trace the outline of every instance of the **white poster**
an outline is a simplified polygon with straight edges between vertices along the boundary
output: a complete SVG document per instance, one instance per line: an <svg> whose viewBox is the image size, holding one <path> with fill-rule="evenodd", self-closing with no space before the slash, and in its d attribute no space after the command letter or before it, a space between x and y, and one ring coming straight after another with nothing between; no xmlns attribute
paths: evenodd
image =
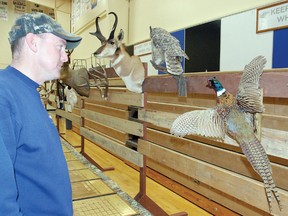
<svg viewBox="0 0 288 216"><path fill-rule="evenodd" d="M257 10L257 32L269 31L270 30L288 27L288 2L284 3L279 3L274 6L265 7Z"/></svg>
<svg viewBox="0 0 288 216"><path fill-rule="evenodd" d="M7 3L8 5L8 0L0 0L0 20L3 20L7 21L8 19L8 7Z"/></svg>
<svg viewBox="0 0 288 216"><path fill-rule="evenodd" d="M30 7L30 11L27 12L35 12L46 13L46 7L38 4L31 4Z"/></svg>
<svg viewBox="0 0 288 216"><path fill-rule="evenodd" d="M53 8L48 8L47 11L47 16L48 14L51 18L55 19L55 13Z"/></svg>
<svg viewBox="0 0 288 216"><path fill-rule="evenodd" d="M26 0L13 0L14 10L14 12L16 16L19 15L24 14L26 11Z"/></svg>

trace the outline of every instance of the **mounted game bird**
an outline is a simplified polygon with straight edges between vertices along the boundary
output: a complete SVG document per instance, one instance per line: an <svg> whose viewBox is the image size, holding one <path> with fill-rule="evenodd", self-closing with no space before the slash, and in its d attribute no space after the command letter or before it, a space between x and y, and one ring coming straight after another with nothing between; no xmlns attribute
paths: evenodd
<svg viewBox="0 0 288 216"><path fill-rule="evenodd" d="M272 207L272 192L273 192L281 211L280 198L272 176L272 172L270 162L264 149L259 140L255 134L253 124L253 117L255 113L260 113L264 111L264 107L262 101L261 89L259 87L259 80L263 70L266 60L263 56L258 56L252 60L249 64L245 66L239 85L236 97L227 91L218 80L214 77L208 79L208 86L214 89L217 95L217 104L214 109L198 110L185 113L177 118L173 123L170 132L175 135L183 137L183 136L191 134L224 140L225 135L226 133L232 138L239 143L240 147L255 171L260 175L264 183L265 189L271 213Z"/></svg>
<svg viewBox="0 0 288 216"><path fill-rule="evenodd" d="M186 82L185 78L183 74L183 69L181 64L182 60L182 57L189 59L187 55L182 49L178 40L167 31L161 28L153 28L152 29L150 25L150 34L152 50L152 58L151 63L155 69L166 72L170 74L177 80L178 94L180 96L187 96L187 91ZM164 63L167 63L165 68Z"/></svg>
<svg viewBox="0 0 288 216"><path fill-rule="evenodd" d="M67 104L71 106L71 109L67 111L73 112L72 111L72 110L77 102L78 100L76 92L74 89L68 86L65 86L64 91L65 97L66 95Z"/></svg>

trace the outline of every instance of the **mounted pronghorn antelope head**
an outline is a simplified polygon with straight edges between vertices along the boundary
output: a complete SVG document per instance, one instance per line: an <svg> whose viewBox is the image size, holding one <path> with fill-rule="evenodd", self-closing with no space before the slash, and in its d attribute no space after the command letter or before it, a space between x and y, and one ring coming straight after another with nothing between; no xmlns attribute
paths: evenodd
<svg viewBox="0 0 288 216"><path fill-rule="evenodd" d="M90 33L98 38L101 42L101 46L94 52L94 56L98 58L108 58L111 60L111 64L118 76L122 78L128 90L138 93L142 93L142 84L144 80L145 76L145 72L144 67L138 56L130 56L126 51L122 41L124 37L124 33L122 29L120 31L117 37L113 37L117 26L118 21L118 17L113 11L108 14L114 15L115 19L113 26L108 39L105 38L102 34L99 27L99 17L97 17L95 21L96 25L96 30L94 33Z"/></svg>

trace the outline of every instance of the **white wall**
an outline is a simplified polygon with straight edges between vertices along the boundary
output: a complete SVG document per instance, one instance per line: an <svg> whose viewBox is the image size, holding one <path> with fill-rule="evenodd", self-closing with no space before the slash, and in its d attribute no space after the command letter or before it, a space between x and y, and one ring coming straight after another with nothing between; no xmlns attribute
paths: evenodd
<svg viewBox="0 0 288 216"><path fill-rule="evenodd" d="M226 0L176 0L130 0L130 4L127 4L128 0L101 0L98 9L99 13L106 9L106 13L112 11L116 11L120 20L116 34L120 28L124 28L126 45L133 45L150 39L149 32L149 26L156 27L161 27L171 32L181 29L197 25L223 17L227 17L224 22L228 21L224 28L230 28L228 19L234 14L269 4L279 2L274 0ZM83 38L83 40L78 48L73 53L73 58L84 58L89 62L91 54L101 45L97 38L91 36L89 32L95 31L95 24L93 23L85 27L85 29L79 33ZM225 52L222 60L223 69L229 70L229 64L234 66L233 59L227 59L231 63L225 64L224 62L229 55L225 53L234 52L229 50L229 42L234 43L233 41L228 41L227 45L222 46ZM109 31L112 21L104 19L100 20L100 26L103 34L106 35ZM249 16L242 23L248 22L249 26L243 26L243 31L251 31L252 25L251 20L256 23L256 18ZM243 69L242 64L247 63L252 59L247 60L250 56L246 55L241 59L237 54L238 64L242 66L236 70ZM141 57L141 61L150 62L151 56L149 55ZM149 62L148 71L149 75L156 74ZM128 29L126 29L126 22L122 20L127 19L127 11L129 11ZM251 32L245 35L247 40L245 43L250 40ZM93 21L97 16L97 9L93 15ZM254 52L250 52L253 47L250 47L249 53L254 56ZM256 32L252 30L253 35ZM230 68L234 70L236 67ZM224 30L228 32L230 30ZM234 23L233 19L231 22Z"/></svg>
<svg viewBox="0 0 288 216"><path fill-rule="evenodd" d="M0 20L0 30L1 28L0 35L0 69L6 67L11 62L12 56L10 49L10 45L8 39L8 34L11 28L15 21L15 16L13 4L13 1L8 0L8 20ZM58 5L60 7L55 11L57 20L66 30L70 30L70 0L29 0L31 1L26 1L27 9L29 9L29 4L35 3L40 4L43 6L49 7L53 8Z"/></svg>
<svg viewBox="0 0 288 216"><path fill-rule="evenodd" d="M149 26L156 27L161 27L166 29L170 32L189 27L217 19L222 17L269 4L279 2L279 0L240 0L201 0L140 0L101 0L100 3L103 2L108 1L108 5L107 10L116 10L122 14L119 18L119 24L117 34L120 28L124 28L125 34L126 45L135 44L149 39ZM7 1L10 6L9 11L9 21L0 21L0 26L1 30L0 37L0 68L2 68L10 63L11 57L10 48L8 40L8 33L15 19L11 4L12 1ZM84 58L89 59L92 52L94 52L100 44L98 40L89 34L89 32L95 31L95 24L93 23L79 33L83 38L83 40L78 48L73 53L72 58ZM70 8L65 5L70 0L59 0L53 1L47 0L43 1L37 0L33 0L33 2L39 3L41 2L46 5L53 4L61 7ZM58 13L59 22L66 28L68 16L62 11ZM113 20L109 20L101 23L103 34L108 31ZM126 20L129 24L129 30L126 26ZM93 14L95 20L97 14Z"/></svg>
<svg viewBox="0 0 288 216"><path fill-rule="evenodd" d="M35 3L41 5L52 8L56 7L55 6L55 1L60 1L58 0L25 0L27 1ZM66 1L64 0L63 0L61 1Z"/></svg>
<svg viewBox="0 0 288 216"><path fill-rule="evenodd" d="M56 11L55 14L56 19L58 22L63 28L64 29L67 31L70 31L70 13L68 13L61 11Z"/></svg>
<svg viewBox="0 0 288 216"><path fill-rule="evenodd" d="M129 38L129 44L134 44L149 39L149 26L156 27L161 27L171 32L211 21L230 15L266 5L280 1L270 0L195 0L130 0Z"/></svg>
<svg viewBox="0 0 288 216"><path fill-rule="evenodd" d="M102 0L97 2L97 6L92 10L89 11L81 17L75 24L75 28L73 28L73 33L80 35L83 38L81 42L80 46L75 49L72 55L72 59L86 59L89 67L91 66L91 54L96 51L101 44L97 37L91 35L90 32L95 32L96 28L95 25L95 21L96 17L100 16L99 22L99 26L103 35L107 38L111 31L112 27L114 23L114 16L107 14L112 11L118 15L118 23L117 28L115 32L116 37L120 29L123 29L124 33L124 38L123 42L126 44L128 43L129 33L128 27L129 5L129 0ZM102 59L97 62L104 63L109 66L109 61Z"/></svg>
<svg viewBox="0 0 288 216"><path fill-rule="evenodd" d="M10 4L8 4L8 20L0 20L0 30L1 28L0 37L0 69L4 68L10 63L12 56L10 49L10 45L8 39L8 34L14 22L14 18L12 13L10 12L12 9L12 5Z"/></svg>
<svg viewBox="0 0 288 216"><path fill-rule="evenodd" d="M221 42L220 67L220 71L242 70L246 64L248 64L255 56L262 55L266 57L267 61L265 68L272 68L273 37L273 31L262 33L256 34L256 10L251 10L246 12L223 18L221 21Z"/></svg>

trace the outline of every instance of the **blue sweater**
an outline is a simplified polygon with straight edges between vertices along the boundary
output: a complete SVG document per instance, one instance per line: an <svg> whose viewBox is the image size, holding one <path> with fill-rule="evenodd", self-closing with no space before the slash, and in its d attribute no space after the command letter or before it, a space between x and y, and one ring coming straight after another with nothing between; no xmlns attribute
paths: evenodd
<svg viewBox="0 0 288 216"><path fill-rule="evenodd" d="M0 216L73 216L71 186L67 166L56 127L42 104L37 88L39 85L12 67L9 66L0 72Z"/></svg>

